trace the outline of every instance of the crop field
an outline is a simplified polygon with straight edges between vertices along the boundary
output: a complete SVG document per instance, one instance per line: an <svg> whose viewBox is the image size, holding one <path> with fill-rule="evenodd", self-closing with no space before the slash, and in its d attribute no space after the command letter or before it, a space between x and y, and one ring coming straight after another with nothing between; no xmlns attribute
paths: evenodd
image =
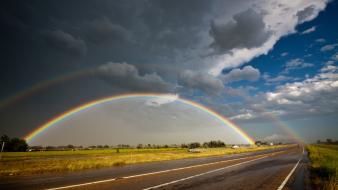
<svg viewBox="0 0 338 190"><path fill-rule="evenodd" d="M66 172L109 167L116 167L131 164L160 161L180 159L214 156L223 155L265 150L285 147L286 145L281 145L277 146L244 147L236 149L226 148L203 148L197 153L189 152L188 149L178 148L143 149L117 149L89 150L63 151L53 151L31 152L6 152L2 153L0 163L0 176L19 176L56 172Z"/></svg>
<svg viewBox="0 0 338 190"><path fill-rule="evenodd" d="M310 169L311 173L311 180L314 184L316 186L320 189L329 190L338 190L338 145L311 145L307 147L307 148L309 152L309 157L311 161Z"/></svg>

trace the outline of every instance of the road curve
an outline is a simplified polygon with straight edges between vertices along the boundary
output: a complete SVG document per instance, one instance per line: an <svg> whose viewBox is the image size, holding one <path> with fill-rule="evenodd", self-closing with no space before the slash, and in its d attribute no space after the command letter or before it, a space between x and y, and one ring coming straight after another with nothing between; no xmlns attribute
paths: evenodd
<svg viewBox="0 0 338 190"><path fill-rule="evenodd" d="M298 146L290 148L232 155L204 158L169 161L143 164L139 164L117 168L113 168L94 171L81 172L69 174L49 175L34 177L21 178L8 180L0 179L0 188L5 189L98 189L102 190L107 189L125 189L129 190L140 189L148 190L153 189L293 189L294 178L297 174L299 170L299 164L303 155L303 150Z"/></svg>

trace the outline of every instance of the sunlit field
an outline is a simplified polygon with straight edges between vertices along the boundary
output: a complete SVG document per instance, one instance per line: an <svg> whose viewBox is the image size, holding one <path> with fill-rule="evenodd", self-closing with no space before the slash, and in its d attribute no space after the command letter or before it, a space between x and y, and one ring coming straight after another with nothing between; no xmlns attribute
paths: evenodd
<svg viewBox="0 0 338 190"><path fill-rule="evenodd" d="M243 147L237 149L227 148L206 148L198 149L200 152L195 153L191 152L184 148L171 148L149 149L115 149L93 150L61 151L26 152L3 152L0 166L0 172L1 176L12 176L38 174L54 172L62 172L101 168L108 167L116 167L131 164L160 161L180 159L214 156L223 155L265 150L285 147L288 145L279 145L277 146Z"/></svg>
<svg viewBox="0 0 338 190"><path fill-rule="evenodd" d="M311 161L311 181L317 186L321 189L333 190L337 190L338 188L338 145L312 145L307 147L309 152L309 157Z"/></svg>

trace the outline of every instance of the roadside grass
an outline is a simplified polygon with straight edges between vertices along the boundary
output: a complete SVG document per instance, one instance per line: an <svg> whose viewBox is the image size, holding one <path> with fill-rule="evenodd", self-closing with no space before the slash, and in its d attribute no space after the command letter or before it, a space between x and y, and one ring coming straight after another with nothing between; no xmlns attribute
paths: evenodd
<svg viewBox="0 0 338 190"><path fill-rule="evenodd" d="M279 146L244 147L236 149L226 148L210 148L200 149L200 153L194 153L190 152L186 149L178 148L143 149L119 149L119 153L116 149L94 150L62 151L27 152L4 152L0 161L0 176L4 177L7 176L21 176L57 172L66 172L109 167L115 167L132 164L159 161L182 159L215 156L248 152L259 151L270 149L281 148L288 145L281 145Z"/></svg>
<svg viewBox="0 0 338 190"><path fill-rule="evenodd" d="M338 145L309 145L307 148L309 153L309 157L311 162L310 167L311 177L311 181L316 188L326 190L338 190Z"/></svg>

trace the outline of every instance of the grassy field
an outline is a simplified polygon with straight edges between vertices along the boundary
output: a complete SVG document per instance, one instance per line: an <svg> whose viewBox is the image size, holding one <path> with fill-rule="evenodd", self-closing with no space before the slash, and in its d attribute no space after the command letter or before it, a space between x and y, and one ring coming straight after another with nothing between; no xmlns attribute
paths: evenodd
<svg viewBox="0 0 338 190"><path fill-rule="evenodd" d="M282 145L280 146L243 147L237 149L225 148L213 148L201 149L201 153L190 153L187 149L175 148L147 149L119 149L118 153L116 149L94 150L62 151L29 152L8 152L2 153L2 158L0 161L0 176L7 176L28 175L55 172L64 172L107 167L120 166L130 164L150 162L159 161L191 158L212 156L257 151L284 147Z"/></svg>
<svg viewBox="0 0 338 190"><path fill-rule="evenodd" d="M311 181L318 189L331 190L338 190L338 145L311 145L307 147L307 148L309 152L309 156L311 163L310 167L311 175Z"/></svg>

